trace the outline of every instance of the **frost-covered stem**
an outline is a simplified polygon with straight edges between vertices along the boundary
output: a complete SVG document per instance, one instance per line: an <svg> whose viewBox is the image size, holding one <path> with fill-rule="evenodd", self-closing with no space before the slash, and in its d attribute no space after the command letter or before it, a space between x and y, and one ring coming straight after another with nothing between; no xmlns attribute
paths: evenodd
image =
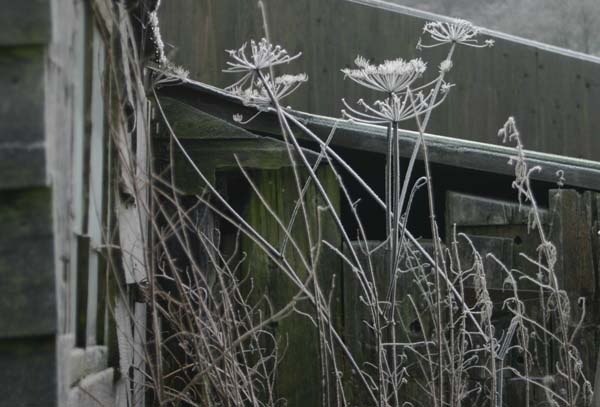
<svg viewBox="0 0 600 407"><path fill-rule="evenodd" d="M516 182L517 189L527 197L531 205L531 211L534 217L534 225L537 229L541 242L541 247L545 255L548 268L549 283L556 297L556 304L560 326L561 343L560 350L563 355L566 370L567 380L567 399L570 407L575 407L575 391L573 387L573 382L575 378L570 359L570 348L571 341L568 334L569 324L568 316L564 307L562 296L555 270L556 255L552 251L553 244L547 239L540 216L540 212L534 194L532 193L529 172L524 177L524 186ZM523 148L518 130L513 120L514 135L517 142L517 147L519 154L519 160L524 160Z"/></svg>
<svg viewBox="0 0 600 407"><path fill-rule="evenodd" d="M398 131L398 122L391 123L392 129L392 137L390 141L392 145L392 159L394 167L392 173L392 178L389 183L391 197L392 211L386 211L388 214L392 212L392 222L391 235L388 236L391 242L391 247L389 261L392 294L391 303L391 328L392 342L396 343L396 277L400 255L399 250L399 233L398 228L400 224L399 192L400 186L400 161ZM395 405L399 405L397 374L398 365L397 356L397 346L392 346L392 386Z"/></svg>
<svg viewBox="0 0 600 407"><path fill-rule="evenodd" d="M271 100L277 113L280 124L282 128L282 132L290 135L289 139L292 143L304 166L307 170L315 185L319 193L325 201L327 209L329 210L346 244L351 248L351 242L331 201L329 197L305 156L292 131L276 96L274 95L269 83L264 76L261 71L256 71ZM374 326L377 337L378 351L378 360L379 382L380 387L378 404L382 407L385 407L385 383L383 375L384 368L382 343L383 343L381 336L382 332L380 321L377 314L374 318ZM377 295L377 290L373 288L372 293L375 306L379 303ZM360 262L354 250L351 250L354 262L359 266ZM370 388L369 391L372 396Z"/></svg>
<svg viewBox="0 0 600 407"><path fill-rule="evenodd" d="M400 211L402 211L408 190L408 187L419 150L420 150L421 138L419 137L416 141L408 164L400 197ZM447 71L442 71L439 76L436 83L431 100L431 104L435 105L439 93ZM428 110L423 118L422 123L423 132L426 131L430 118L432 110ZM451 61L457 43L452 43L449 51L446 60Z"/></svg>
<svg viewBox="0 0 600 407"><path fill-rule="evenodd" d="M427 145L424 139L424 126L417 116L417 125L422 148L425 171L425 175L427 182L427 192L428 206L433 245L434 249L434 270L438 270L440 255L440 241L437 226L435 213L433 189L431 173ZM435 272L436 308L436 331L439 362L438 369L438 380L439 406L442 407L444 403L444 387L443 348L443 325L442 296L442 286L439 272ZM411 102L416 107L412 93L408 90Z"/></svg>
<svg viewBox="0 0 600 407"><path fill-rule="evenodd" d="M296 118L292 115L284 111L284 115L307 135L310 139L326 149L330 156L348 172L352 178L358 182L359 184L368 194L384 211L387 210L385 203L359 175L329 146L325 145L325 143ZM434 271L440 273L460 304L463 310L473 324L479 334L484 334L480 324L470 311L464 299L464 295L459 292L448 278L449 277L438 266ZM434 260L421 243L406 227L405 221L401 226L403 231L410 242L415 248L430 264L434 265Z"/></svg>
<svg viewBox="0 0 600 407"><path fill-rule="evenodd" d="M459 329L460 334L459 337L459 372L453 378L453 389L454 397L451 405L457 407L459 406L462 399L461 394L461 385L463 377L464 367L463 367L466 343L466 319L464 315L467 311L462 309L460 326ZM456 233L456 224L453 225L452 244L455 258L457 273L457 280L459 284L460 295L464 298L464 283L462 266L458 249L458 245Z"/></svg>

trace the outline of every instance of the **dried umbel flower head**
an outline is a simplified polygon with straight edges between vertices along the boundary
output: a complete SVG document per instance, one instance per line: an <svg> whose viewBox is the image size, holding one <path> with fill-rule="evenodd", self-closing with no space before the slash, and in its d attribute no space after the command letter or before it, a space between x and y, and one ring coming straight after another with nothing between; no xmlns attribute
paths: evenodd
<svg viewBox="0 0 600 407"><path fill-rule="evenodd" d="M494 40L489 39L480 44L476 38L480 33L480 29L467 20L457 19L452 19L443 22L439 21L426 23L422 31L428 34L436 43L429 45L423 45L420 39L417 47L418 49L425 48L430 48L449 43L456 43L476 47L490 47L494 45Z"/></svg>
<svg viewBox="0 0 600 407"><path fill-rule="evenodd" d="M426 94L421 91L414 92L409 89L401 94L393 94L385 100L378 100L371 106L361 99L356 103L360 106L364 108L364 112L359 111L348 105L346 101L342 99L343 103L348 110L342 110L342 115L346 118L356 122L362 123L373 124L397 123L420 116L440 105L445 99L451 86L443 83L444 91L441 98L433 100L435 93L433 89Z"/></svg>
<svg viewBox="0 0 600 407"><path fill-rule="evenodd" d="M257 43L253 40L250 41L250 55L246 56L246 48L247 44L245 42L238 50L225 50L233 60L226 63L230 66L223 72L240 73L245 73L268 68L281 64L288 63L299 57L301 53L292 56L284 49L281 46L272 44L264 38Z"/></svg>
<svg viewBox="0 0 600 407"><path fill-rule="evenodd" d="M231 89L232 94L241 98L244 105L253 106L262 111L266 110L272 106L272 100L267 89L262 81L258 80L253 83L247 88L236 86ZM279 101L293 93L300 85L308 80L307 74L287 75L289 74L278 76L273 81L267 73L265 80L272 92L272 96Z"/></svg>
<svg viewBox="0 0 600 407"><path fill-rule="evenodd" d="M383 61L384 63L377 65L370 64L368 60L360 56L355 59L356 69L342 69L341 71L349 78L361 85L374 90L384 92L389 94L401 92L410 86L417 78L421 77L426 68L426 64L420 59L414 59L407 61L401 58Z"/></svg>

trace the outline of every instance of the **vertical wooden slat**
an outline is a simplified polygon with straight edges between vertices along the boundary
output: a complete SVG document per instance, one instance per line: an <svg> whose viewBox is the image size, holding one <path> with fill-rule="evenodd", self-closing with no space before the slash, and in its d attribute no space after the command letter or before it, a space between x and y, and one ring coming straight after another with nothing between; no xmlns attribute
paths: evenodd
<svg viewBox="0 0 600 407"><path fill-rule="evenodd" d="M276 396L286 398L288 406L320 405L322 397L318 331L307 318L299 315L292 315L271 327L279 342L280 354L285 354L278 368L276 384ZM285 306L298 291L297 287L273 265L264 253L248 240L244 239L242 248L248 255L244 265L244 272L248 273L254 287L252 297L255 301L260 300L263 295L268 297L275 312ZM284 168L279 170L257 170L253 172L253 179L261 193L275 212L285 223L289 221L297 194L292 168ZM284 234L256 196L252 194L248 203L245 216L250 224L263 236L278 247L282 242ZM324 253L318 270L319 278L327 295L334 274L339 274L337 261L323 248ZM315 239L317 231L317 206L321 199L317 197L315 188L310 188L306 197L311 232ZM309 250L302 214L298 213L292 232L304 256L308 258ZM286 257L302 281L309 275L289 243L286 250ZM339 236L335 228L331 227L331 220L323 216L323 236L334 245L339 245ZM339 205L339 196L332 179L333 175L322 169L319 173L324 179L335 205ZM304 300L296 305L299 310L314 315L314 308ZM339 311L340 307L334 292L334 309ZM303 181L307 178L306 172L300 171Z"/></svg>
<svg viewBox="0 0 600 407"><path fill-rule="evenodd" d="M104 191L104 161L105 141L103 85L105 58L105 47L99 30L94 26L92 42L92 50L93 54L92 67L91 109L90 114L91 119L90 144L89 191L88 224L88 233L90 242L88 281L86 340L87 345L95 345L97 341L98 293L98 283L100 262L99 252L103 239Z"/></svg>
<svg viewBox="0 0 600 407"><path fill-rule="evenodd" d="M146 378L145 371L145 367L146 327L147 306L143 303L135 303L134 308L134 312L133 349L133 384L132 407L145 407Z"/></svg>
<svg viewBox="0 0 600 407"><path fill-rule="evenodd" d="M594 378L595 360L597 353L595 338L598 319L594 310L594 299L597 276L593 260L592 234L594 217L592 193L581 194L574 190L555 189L549 191L550 199L550 212L552 216L551 234L550 238L557 250L557 259L555 269L562 289L566 291L571 303L571 316L573 327L577 324L581 317L581 308L578 303L580 298L585 298L587 311L583 326L575 340L575 344L578 348L584 367L584 371L589 379Z"/></svg>

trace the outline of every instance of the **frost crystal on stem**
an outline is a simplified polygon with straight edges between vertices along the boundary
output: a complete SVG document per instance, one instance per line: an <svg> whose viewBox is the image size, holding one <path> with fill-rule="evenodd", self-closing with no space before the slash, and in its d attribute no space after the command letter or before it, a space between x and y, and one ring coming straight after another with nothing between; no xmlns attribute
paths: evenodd
<svg viewBox="0 0 600 407"><path fill-rule="evenodd" d="M421 77L426 68L426 64L419 58L406 61L401 58L391 60L387 60L383 63L378 65L372 65L365 58L358 56L355 60L356 69L343 69L341 70L348 78L370 89L387 93L397 93L407 88L417 79Z"/></svg>
<svg viewBox="0 0 600 407"><path fill-rule="evenodd" d="M437 100L434 100L435 93L433 89L426 94L421 91L415 92L409 89L400 94L393 94L384 100L375 101L371 106L362 99L356 103L364 108L364 113L352 107L342 98L342 101L347 110L342 110L342 115L346 118L356 122L371 124L376 124L397 123L414 118L434 109L442 103L453 85L445 83L442 86L442 97Z"/></svg>
<svg viewBox="0 0 600 407"><path fill-rule="evenodd" d="M232 94L241 98L244 105L253 106L262 111L266 110L272 106L272 101L266 88L262 81L256 81L247 88L243 88L240 86L235 86L231 88ZM292 75L286 74L277 77L273 80L270 79L269 75L265 75L265 80L271 89L275 98L279 101L293 93L300 85L308 80L307 74L302 74Z"/></svg>
<svg viewBox="0 0 600 407"><path fill-rule="evenodd" d="M233 60L226 63L230 66L223 72L243 72L254 71L267 68L273 66L290 62L301 56L301 52L292 56L284 49L281 46L272 44L264 38L257 43L253 40L250 41L250 57L246 56L246 43L236 50L228 50L226 51Z"/></svg>
<svg viewBox="0 0 600 407"><path fill-rule="evenodd" d="M457 43L474 47L490 47L494 45L494 40L488 39L481 45L476 38L480 33L480 29L467 20L457 19L452 19L445 22L438 21L429 22L423 27L423 32L429 34L436 43L429 45L425 45L419 40L417 47L418 49L425 48L430 48L449 43Z"/></svg>

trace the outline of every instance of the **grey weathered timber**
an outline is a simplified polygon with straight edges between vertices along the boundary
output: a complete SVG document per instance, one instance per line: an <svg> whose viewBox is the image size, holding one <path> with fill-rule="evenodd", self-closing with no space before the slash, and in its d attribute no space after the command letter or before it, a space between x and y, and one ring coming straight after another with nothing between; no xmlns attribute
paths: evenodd
<svg viewBox="0 0 600 407"><path fill-rule="evenodd" d="M594 113L595 102L600 94L597 78L600 73L600 59L496 32L484 30L481 38L494 38L497 44L490 49L457 48L454 67L447 77L449 81L456 84L444 105L434 112L429 129L433 134L443 134L449 137L495 143L497 130L510 114L516 117L527 148L537 151L594 160L600 158L600 117ZM371 101L376 95L343 78L340 69L351 65L358 54L377 62L396 57L410 58L418 56L430 62L426 79L437 73L437 67L447 52L446 46L417 52L415 48L425 21L440 19L439 16L375 0L347 1L298 0L293 3L267 0L271 41L286 47L290 53L303 52L302 57L288 66L280 66L277 72L306 72L311 80L284 102L299 110L331 116L340 116L342 96L352 103L361 97ZM220 87L233 83L239 76L223 73L228 56L223 50L237 48L250 39L259 39L265 36L260 11L255 3L242 0L185 0L181 2L163 3L159 11L163 40L174 47L172 60L190 70L191 78Z"/></svg>
<svg viewBox="0 0 600 407"><path fill-rule="evenodd" d="M0 179L0 190L13 188L42 186L47 184L46 169L46 157L44 149L44 134L45 128L44 117L44 74L45 60L44 48L39 46L29 46L18 48L0 48L0 88L4 94L0 102L0 170L3 175Z"/></svg>
<svg viewBox="0 0 600 407"><path fill-rule="evenodd" d="M459 235L465 234L482 257L486 271L486 275L489 279L488 286L500 300L511 293L503 290L506 275L502 268L496 261L487 257L488 253L495 255L509 270L515 268L533 277L538 270L519 254L523 253L535 259L540 239L536 230L530 230L528 223L528 216L529 206L523 205L520 209L518 203L453 192L448 192L446 199L446 243L450 246L454 227L456 228L458 247L462 265L466 268L472 267L473 259L473 250L467 240ZM539 209L542 221L546 227L549 220L548 210ZM521 282L520 287L533 290L530 295L537 295L535 288L525 282Z"/></svg>
<svg viewBox="0 0 600 407"><path fill-rule="evenodd" d="M86 318L86 346L97 345L97 334L98 316L104 310L98 309L99 297L99 279L101 263L100 251L105 237L103 228L106 216L105 163L106 138L104 121L105 117L105 100L102 88L105 65L105 47L98 29L94 27L92 45L93 58L92 63L91 104L89 113L91 121L90 136L90 156L89 177L87 229L90 240L89 255Z"/></svg>
<svg viewBox="0 0 600 407"><path fill-rule="evenodd" d="M258 136L239 126L202 111L188 104L169 97L160 97L160 103L171 128L197 167L210 182L214 184L216 171L239 170L240 165L246 169L277 169L291 166L287 145L278 139ZM196 170L176 144L172 142L173 152L169 152L171 147L168 140L170 133L163 122L159 135L155 140L156 147L155 152L157 158L170 164L172 153L176 187L186 194L201 194L205 187ZM304 148L304 154L311 163L317 162L317 154L311 150ZM300 159L290 146L293 155L298 163Z"/></svg>
<svg viewBox="0 0 600 407"><path fill-rule="evenodd" d="M431 134L427 134L423 137L428 145L431 162L441 164L499 174L514 175L514 167L507 162L515 155L515 149L500 144L500 139L494 139L492 144ZM294 111L300 122L309 128L322 140L326 139L335 126L336 130L331 145L355 150L385 154L387 150L386 127L361 124L329 117ZM240 99L212 86L193 81L182 81L179 85L169 86L160 90L162 96L178 100L198 110L232 123L234 114L241 114L245 119L256 115L256 110L243 105ZM524 153L530 167L537 165L542 166L542 171L531 173L532 179L553 182L558 180L556 172L563 169L567 185L596 190L600 190L600 163L595 161L580 159L528 150ZM244 125L236 125L252 132L256 132L277 136L281 131L276 116L272 111L261 114L249 123ZM416 132L402 129L399 133L400 139L400 153L404 158L411 155L414 144L419 136ZM308 139L293 124L292 129L298 137ZM189 123L187 113L183 121Z"/></svg>
<svg viewBox="0 0 600 407"><path fill-rule="evenodd" d="M71 351L69 355L69 362L67 367L69 370L69 381L68 385L72 386L77 384L82 379L86 376L106 369L107 365L107 357L108 351L105 346L90 346L86 348L76 348Z"/></svg>
<svg viewBox="0 0 600 407"><path fill-rule="evenodd" d="M97 373L87 376L70 391L66 407L97 406L114 406L117 392L117 385L114 380L114 370L110 368Z"/></svg>
<svg viewBox="0 0 600 407"><path fill-rule="evenodd" d="M596 365L596 359L599 355L597 342L599 317L597 311L598 304L597 291L599 276L597 258L593 256L598 244L598 236L594 224L598 224L598 193L588 191L581 193L574 190L559 190L550 190L550 211L552 218L550 238L557 250L557 259L555 268L561 288L565 289L571 304L572 325L575 326L581 318L582 306L581 301L586 301L586 315L578 335L574 340L582 358L585 375L590 379L594 377Z"/></svg>
<svg viewBox="0 0 600 407"><path fill-rule="evenodd" d="M368 308L362 299L365 295L360 288L358 277L349 265L344 261L342 276L343 291L344 321L343 335L350 350L358 363L367 373L376 378L376 370L373 364L377 362L377 349L374 331L366 325L373 324ZM397 332L396 341L402 343L423 341L431 335L431 316L425 307L420 290L415 282L418 274L410 272L398 273L396 284L396 315L395 319ZM387 296L391 293L389 259L385 245L380 241L352 241L352 248L358 255L366 274L374 279L379 301L383 302L391 300ZM407 357L403 366L407 368L407 373L413 379L401 387L400 402L423 402L424 397L418 384L422 377L415 355L398 346L398 355L405 353ZM350 364L345 361L343 379L350 405L372 405L373 403L355 371ZM415 266L415 262L404 258L400 268L406 270ZM429 253L433 253L433 247L430 240L422 240L421 244ZM390 329L383 329L383 342L392 342ZM385 350L389 364L392 360L390 347ZM344 244L344 254L351 258L351 250ZM411 297L420 315L420 320L411 302ZM366 249L372 253L369 260L365 253ZM426 262L420 263L426 268Z"/></svg>
<svg viewBox="0 0 600 407"><path fill-rule="evenodd" d="M263 139L259 140L231 140L225 143L221 141L213 141L203 142L187 141L184 146L193 159L196 165L210 181L214 181L215 170L237 170L240 164L244 169L261 168L265 169L269 168L274 169L291 166L288 151L283 142L271 139ZM175 152L176 186L188 194L196 194L202 192L205 187L194 168L180 152ZM308 151L304 153L314 162L316 158L314 153Z"/></svg>
<svg viewBox="0 0 600 407"><path fill-rule="evenodd" d="M592 203L598 194L588 192L581 194L574 190L550 190L550 211L552 218L550 238L557 248L556 272L560 279L561 285L567 292L576 299L580 296L587 297L588 301L593 298L598 277L595 269L592 248L593 243L592 226L596 216Z"/></svg>
<svg viewBox="0 0 600 407"><path fill-rule="evenodd" d="M51 10L50 8L51 0L30 0L22 2L17 2L9 0L1 0L0 7L3 11L0 14L0 46L17 46L37 44L45 44L50 41L51 25Z"/></svg>
<svg viewBox="0 0 600 407"><path fill-rule="evenodd" d="M0 195L0 274L0 338L39 335L49 335L56 332L56 319L53 259L53 238L52 234L51 197L50 191L45 188L20 191L3 191ZM31 295L35 296L33 301Z"/></svg>
<svg viewBox="0 0 600 407"><path fill-rule="evenodd" d="M185 139L191 138L210 139L256 139L260 136L253 134L237 125L233 125L229 122L218 118L202 111L190 105L172 98L164 97L159 101L173 131L179 139ZM165 125L161 132L161 136L168 137L171 136Z"/></svg>

